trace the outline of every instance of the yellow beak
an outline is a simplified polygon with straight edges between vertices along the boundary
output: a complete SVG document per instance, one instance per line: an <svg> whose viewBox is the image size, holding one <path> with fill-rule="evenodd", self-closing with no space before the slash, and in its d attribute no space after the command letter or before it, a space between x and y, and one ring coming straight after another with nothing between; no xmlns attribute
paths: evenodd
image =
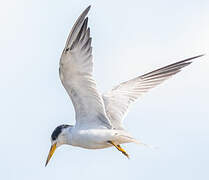
<svg viewBox="0 0 209 180"><path fill-rule="evenodd" d="M56 149L56 143L52 145L49 152L46 162L45 167L46 167L49 161L54 153Z"/></svg>

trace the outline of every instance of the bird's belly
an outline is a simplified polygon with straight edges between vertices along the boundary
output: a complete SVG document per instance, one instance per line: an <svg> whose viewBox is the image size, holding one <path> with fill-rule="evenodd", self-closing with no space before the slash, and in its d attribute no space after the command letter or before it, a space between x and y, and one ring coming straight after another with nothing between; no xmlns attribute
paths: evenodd
<svg viewBox="0 0 209 180"><path fill-rule="evenodd" d="M102 144L98 143L85 143L87 144L83 143L85 144L78 144L75 146L80 147L87 149L102 149L107 148L113 146L111 144L105 143Z"/></svg>
<svg viewBox="0 0 209 180"><path fill-rule="evenodd" d="M79 130L73 134L73 138L71 144L74 146L76 146L88 149L101 149L110 147L113 146L106 141L113 139L114 133L110 130Z"/></svg>

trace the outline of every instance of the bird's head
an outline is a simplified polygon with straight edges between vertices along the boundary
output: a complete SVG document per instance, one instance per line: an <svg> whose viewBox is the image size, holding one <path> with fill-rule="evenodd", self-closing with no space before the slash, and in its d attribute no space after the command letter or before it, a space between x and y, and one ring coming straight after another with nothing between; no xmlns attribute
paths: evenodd
<svg viewBox="0 0 209 180"><path fill-rule="evenodd" d="M48 163L51 158L57 147L61 146L62 144L66 144L68 142L69 130L72 126L70 125L59 125L61 126L56 127L51 136L51 146L46 162L45 166L47 166Z"/></svg>

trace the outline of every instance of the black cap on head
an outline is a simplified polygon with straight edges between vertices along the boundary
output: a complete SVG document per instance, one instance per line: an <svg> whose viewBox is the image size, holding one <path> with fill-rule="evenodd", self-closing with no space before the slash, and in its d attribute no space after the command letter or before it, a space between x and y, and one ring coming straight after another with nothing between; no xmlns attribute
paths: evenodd
<svg viewBox="0 0 209 180"><path fill-rule="evenodd" d="M62 131L64 129L70 127L70 125L67 125L63 124L65 125L61 125L57 127L56 127L51 136L51 138L53 141L56 140L59 135Z"/></svg>

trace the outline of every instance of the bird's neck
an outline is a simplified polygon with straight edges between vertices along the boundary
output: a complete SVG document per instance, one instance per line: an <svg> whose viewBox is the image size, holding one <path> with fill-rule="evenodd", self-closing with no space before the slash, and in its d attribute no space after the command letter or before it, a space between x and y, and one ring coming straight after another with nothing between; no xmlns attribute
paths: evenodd
<svg viewBox="0 0 209 180"><path fill-rule="evenodd" d="M72 145L72 144L73 138L72 140L73 136L72 138L72 132L74 128L74 126L70 126L70 127L66 129L65 133L64 144Z"/></svg>

